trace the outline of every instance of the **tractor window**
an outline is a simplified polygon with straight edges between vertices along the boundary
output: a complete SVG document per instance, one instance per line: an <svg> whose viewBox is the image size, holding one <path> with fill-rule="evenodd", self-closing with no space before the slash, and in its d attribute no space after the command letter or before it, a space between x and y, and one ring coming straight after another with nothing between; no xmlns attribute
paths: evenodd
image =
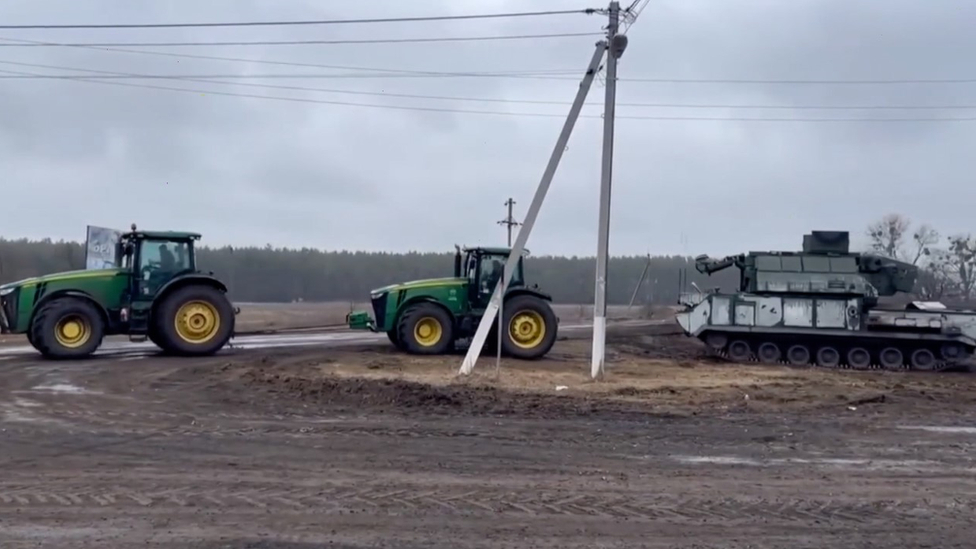
<svg viewBox="0 0 976 549"><path fill-rule="evenodd" d="M483 256L481 263L480 281L481 291L485 293L491 293L501 276L504 265L504 261L499 257L487 256Z"/></svg>
<svg viewBox="0 0 976 549"><path fill-rule="evenodd" d="M189 245L185 242L162 241L146 239L140 243L140 258L141 268L165 272L175 272L191 268L190 261Z"/></svg>
<svg viewBox="0 0 976 549"><path fill-rule="evenodd" d="M474 283L478 275L478 263L477 256L473 254L467 255L464 271L466 277L473 283Z"/></svg>

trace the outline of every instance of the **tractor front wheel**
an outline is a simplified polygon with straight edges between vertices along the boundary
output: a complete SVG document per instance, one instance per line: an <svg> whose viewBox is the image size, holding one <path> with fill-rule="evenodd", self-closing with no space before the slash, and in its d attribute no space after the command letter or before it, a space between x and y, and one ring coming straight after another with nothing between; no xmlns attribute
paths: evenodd
<svg viewBox="0 0 976 549"><path fill-rule="evenodd" d="M100 345L104 335L104 324L98 309L91 303L85 300L71 297L62 297L45 303L37 312L29 329L29 342L47 358L60 359L73 359L89 357Z"/></svg>
<svg viewBox="0 0 976 549"><path fill-rule="evenodd" d="M155 312L153 338L164 351L175 354L189 356L198 356L214 354L226 345L232 335L235 319L233 306L224 293L214 287L203 285L193 285L180 288L165 296Z"/></svg>
<svg viewBox="0 0 976 549"><path fill-rule="evenodd" d="M504 320L503 324L507 329L502 341L503 351L507 354L516 358L525 359L535 359L540 358L549 352L556 340L557 334L557 319L548 302L540 298L529 295L519 295L508 300L503 304Z"/></svg>
<svg viewBox="0 0 976 549"><path fill-rule="evenodd" d="M397 327L397 337L400 348L410 353L431 355L447 353L454 341L454 334L453 321L449 313L439 306L431 303L419 303L409 307L402 315Z"/></svg>

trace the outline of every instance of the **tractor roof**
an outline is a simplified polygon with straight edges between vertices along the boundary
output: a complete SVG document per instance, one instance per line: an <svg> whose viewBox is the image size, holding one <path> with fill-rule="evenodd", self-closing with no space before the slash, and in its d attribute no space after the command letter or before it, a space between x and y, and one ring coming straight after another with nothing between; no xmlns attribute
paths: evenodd
<svg viewBox="0 0 976 549"><path fill-rule="evenodd" d="M125 237L139 239L183 240L194 240L202 238L199 233L179 231L154 231L137 230L126 233Z"/></svg>
<svg viewBox="0 0 976 549"><path fill-rule="evenodd" d="M509 255L511 251L511 248L505 247L467 247L462 250L468 252L475 251L487 254L498 255ZM527 250L523 250L523 255L526 255L530 252Z"/></svg>

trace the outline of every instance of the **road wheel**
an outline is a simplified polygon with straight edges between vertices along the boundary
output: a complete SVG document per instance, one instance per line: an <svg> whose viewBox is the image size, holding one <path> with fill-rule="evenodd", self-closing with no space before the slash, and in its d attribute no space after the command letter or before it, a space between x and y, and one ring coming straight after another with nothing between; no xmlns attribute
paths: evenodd
<svg viewBox="0 0 976 549"><path fill-rule="evenodd" d="M759 347L757 351L757 356L760 362L766 364L774 364L779 363L782 355L779 346L771 342L764 342Z"/></svg>
<svg viewBox="0 0 976 549"><path fill-rule="evenodd" d="M787 360L791 365L798 366L806 366L810 363L811 357L810 351L806 346L797 344L790 347L787 352Z"/></svg>
<svg viewBox="0 0 976 549"><path fill-rule="evenodd" d="M931 350L924 348L914 350L910 357L910 364L913 369L923 371L930 371L935 369L937 365L937 360L934 354Z"/></svg>
<svg viewBox="0 0 976 549"><path fill-rule="evenodd" d="M942 359L950 363L955 363L964 359L966 354L965 348L961 344L955 343L946 343L941 346L940 353Z"/></svg>
<svg viewBox="0 0 976 549"><path fill-rule="evenodd" d="M443 354L448 351L454 338L453 320L448 312L441 307L432 303L423 302L411 306L403 313L397 327L397 337L403 349L410 353L432 355Z"/></svg>
<svg viewBox="0 0 976 549"><path fill-rule="evenodd" d="M727 353L730 359L735 362L747 362L752 356L752 351L748 343L742 340L735 340L729 344Z"/></svg>
<svg viewBox="0 0 976 549"><path fill-rule="evenodd" d="M503 326L507 327L506 332L502 340L502 349L505 354L520 359L536 359L540 358L549 352L556 341L557 333L557 319L547 301L531 295L517 295L506 300L503 305L504 318Z"/></svg>
<svg viewBox="0 0 976 549"><path fill-rule="evenodd" d="M728 338L725 334L715 333L710 333L705 338L705 344L712 352L722 351L728 343Z"/></svg>
<svg viewBox="0 0 976 549"><path fill-rule="evenodd" d="M104 335L105 326L98 309L87 300L69 297L55 299L46 303L37 311L29 330L29 340L45 357L56 359L71 359L88 357L99 347Z"/></svg>
<svg viewBox="0 0 976 549"><path fill-rule="evenodd" d="M825 346L818 349L816 357L817 365L826 368L835 368L840 365L841 355L835 347Z"/></svg>
<svg viewBox="0 0 976 549"><path fill-rule="evenodd" d="M879 362L884 369L891 370L899 370L903 368L904 360L903 352L895 347L888 347L883 349L879 354Z"/></svg>
<svg viewBox="0 0 976 549"><path fill-rule="evenodd" d="M233 332L235 318L233 306L222 291L208 285L192 285L177 289L165 296L154 313L156 329L153 335L162 349L173 354L192 356L211 355L223 348L229 340Z"/></svg>
<svg viewBox="0 0 976 549"><path fill-rule="evenodd" d="M867 349L860 347L854 347L849 350L847 354L847 362L849 366L854 369L860 370L869 369L871 362L871 357L870 353Z"/></svg>

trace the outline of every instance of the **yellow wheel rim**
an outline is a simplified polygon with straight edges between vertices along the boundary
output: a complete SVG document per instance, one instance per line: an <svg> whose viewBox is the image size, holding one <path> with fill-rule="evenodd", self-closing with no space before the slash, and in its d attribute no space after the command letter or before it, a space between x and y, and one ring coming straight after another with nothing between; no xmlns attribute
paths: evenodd
<svg viewBox="0 0 976 549"><path fill-rule="evenodd" d="M436 318L430 317L422 317L416 324L414 330L414 337L418 344L422 346L429 347L438 343L442 339L443 329L441 324Z"/></svg>
<svg viewBox="0 0 976 549"><path fill-rule="evenodd" d="M220 327L220 321L219 314L214 306L209 303L201 301L191 301L181 306L177 312L175 320L175 328L178 336L185 341L194 344L206 343L215 337Z"/></svg>
<svg viewBox="0 0 976 549"><path fill-rule="evenodd" d="M78 315L68 315L59 320L55 328L55 339L61 346L69 348L79 348L88 342L91 336L91 327L88 321L84 318Z"/></svg>
<svg viewBox="0 0 976 549"><path fill-rule="evenodd" d="M512 343L518 347L525 349L531 349L540 345L544 340L546 333L546 325L542 315L534 311L521 311L513 316L509 324L509 332Z"/></svg>

